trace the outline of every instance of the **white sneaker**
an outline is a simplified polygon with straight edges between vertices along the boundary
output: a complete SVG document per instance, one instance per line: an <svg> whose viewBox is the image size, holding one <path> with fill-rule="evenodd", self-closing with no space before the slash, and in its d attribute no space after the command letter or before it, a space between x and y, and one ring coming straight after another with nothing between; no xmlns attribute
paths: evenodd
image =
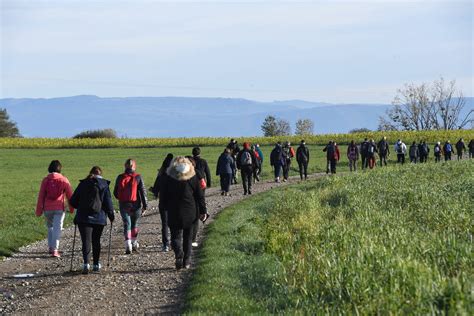
<svg viewBox="0 0 474 316"><path fill-rule="evenodd" d="M192 242L192 247L198 247L198 243L196 242Z"/></svg>
<svg viewBox="0 0 474 316"><path fill-rule="evenodd" d="M139 245L138 241L134 240L136 241L133 241L132 246L132 250L134 251L138 251L139 247Z"/></svg>
<svg viewBox="0 0 474 316"><path fill-rule="evenodd" d="M130 240L126 240L125 243L125 249L126 247L125 252L127 254L131 254L132 252L132 244Z"/></svg>

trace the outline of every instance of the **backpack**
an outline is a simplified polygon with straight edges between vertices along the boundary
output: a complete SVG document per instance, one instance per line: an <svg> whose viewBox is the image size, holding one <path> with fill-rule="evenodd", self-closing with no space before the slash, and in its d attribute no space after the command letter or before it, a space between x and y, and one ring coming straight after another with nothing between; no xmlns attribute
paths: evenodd
<svg viewBox="0 0 474 316"><path fill-rule="evenodd" d="M137 200L138 182L135 178L140 174L134 174L126 173L122 174L118 184L117 197L120 202L136 202Z"/></svg>
<svg viewBox="0 0 474 316"><path fill-rule="evenodd" d="M289 150L290 156L291 158L295 157L295 152L293 147L290 147L290 152Z"/></svg>
<svg viewBox="0 0 474 316"><path fill-rule="evenodd" d="M327 148L327 157L331 157L331 158L335 157L336 153L335 146L333 145L328 145Z"/></svg>
<svg viewBox="0 0 474 316"><path fill-rule="evenodd" d="M56 200L62 195L64 191L62 187L61 182L57 179L48 179L46 185L46 197L51 200Z"/></svg>
<svg viewBox="0 0 474 316"><path fill-rule="evenodd" d="M422 144L421 149L421 150L420 154L425 155L429 154L428 153L428 149L426 144Z"/></svg>
<svg viewBox="0 0 474 316"><path fill-rule="evenodd" d="M369 145L367 149L367 151L369 154L373 154L374 152L374 146L373 145Z"/></svg>
<svg viewBox="0 0 474 316"><path fill-rule="evenodd" d="M440 147L439 146L435 146L434 148L434 152L437 153L441 152L440 151Z"/></svg>
<svg viewBox="0 0 474 316"><path fill-rule="evenodd" d="M299 161L301 161L305 162L309 159L308 158L306 154L306 147L300 147L298 151L297 150L298 156L299 157L297 157Z"/></svg>
<svg viewBox="0 0 474 316"><path fill-rule="evenodd" d="M451 144L446 144L446 152L448 152L448 153L452 151L452 149Z"/></svg>
<svg viewBox="0 0 474 316"><path fill-rule="evenodd" d="M87 211L90 213L99 213L102 207L102 203L100 195L100 190L97 181L92 180L88 180L85 184L82 189L78 208L82 210Z"/></svg>
<svg viewBox="0 0 474 316"><path fill-rule="evenodd" d="M399 154L403 154L403 148L402 143L398 144L397 145L397 153Z"/></svg>
<svg viewBox="0 0 474 316"><path fill-rule="evenodd" d="M351 160L355 160L357 157L357 149L355 145L349 148L349 156Z"/></svg>
<svg viewBox="0 0 474 316"><path fill-rule="evenodd" d="M250 152L247 151L243 151L240 157L240 162L241 166L247 166L252 165L252 158Z"/></svg>
<svg viewBox="0 0 474 316"><path fill-rule="evenodd" d="M366 152L367 154L368 144L369 146L368 142L363 142L361 145L361 153L365 154Z"/></svg>

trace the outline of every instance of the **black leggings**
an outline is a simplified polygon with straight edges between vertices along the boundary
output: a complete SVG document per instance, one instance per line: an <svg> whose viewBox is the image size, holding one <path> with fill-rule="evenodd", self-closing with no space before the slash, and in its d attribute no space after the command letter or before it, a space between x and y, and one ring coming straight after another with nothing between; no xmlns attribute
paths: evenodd
<svg viewBox="0 0 474 316"><path fill-rule="evenodd" d="M193 226L183 229L176 228L170 227L171 235L171 244L174 251L176 260L183 260L183 264L185 265L190 263L192 244L192 236Z"/></svg>
<svg viewBox="0 0 474 316"><path fill-rule="evenodd" d="M103 225L87 224L83 224L79 223L78 226L81 237L82 243L82 250L84 263L87 264L89 263L91 248L91 244L92 242L93 262L94 266L99 264L101 247L100 240L104 227Z"/></svg>

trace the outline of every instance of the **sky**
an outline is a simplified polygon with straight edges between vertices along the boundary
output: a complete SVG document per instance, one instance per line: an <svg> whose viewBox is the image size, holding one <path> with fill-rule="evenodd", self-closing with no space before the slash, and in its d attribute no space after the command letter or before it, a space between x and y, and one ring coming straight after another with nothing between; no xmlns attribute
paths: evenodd
<svg viewBox="0 0 474 316"><path fill-rule="evenodd" d="M106 97L148 96L228 97L264 101L297 99L336 103L389 103L405 83L431 82L442 77L448 80L455 80L465 96L474 96L473 29L474 1L445 0L431 1L374 1L221 1L71 0L43 1L1 0L0 98L42 97L47 98L87 94Z"/></svg>

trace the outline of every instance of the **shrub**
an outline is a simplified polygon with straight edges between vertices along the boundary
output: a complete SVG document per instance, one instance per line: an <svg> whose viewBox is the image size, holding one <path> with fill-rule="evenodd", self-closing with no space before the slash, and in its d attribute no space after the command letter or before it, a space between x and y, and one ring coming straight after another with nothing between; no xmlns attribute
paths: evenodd
<svg viewBox="0 0 474 316"><path fill-rule="evenodd" d="M75 139L88 138L118 138L116 131L112 129L101 129L97 130L87 130L80 133L72 137Z"/></svg>

